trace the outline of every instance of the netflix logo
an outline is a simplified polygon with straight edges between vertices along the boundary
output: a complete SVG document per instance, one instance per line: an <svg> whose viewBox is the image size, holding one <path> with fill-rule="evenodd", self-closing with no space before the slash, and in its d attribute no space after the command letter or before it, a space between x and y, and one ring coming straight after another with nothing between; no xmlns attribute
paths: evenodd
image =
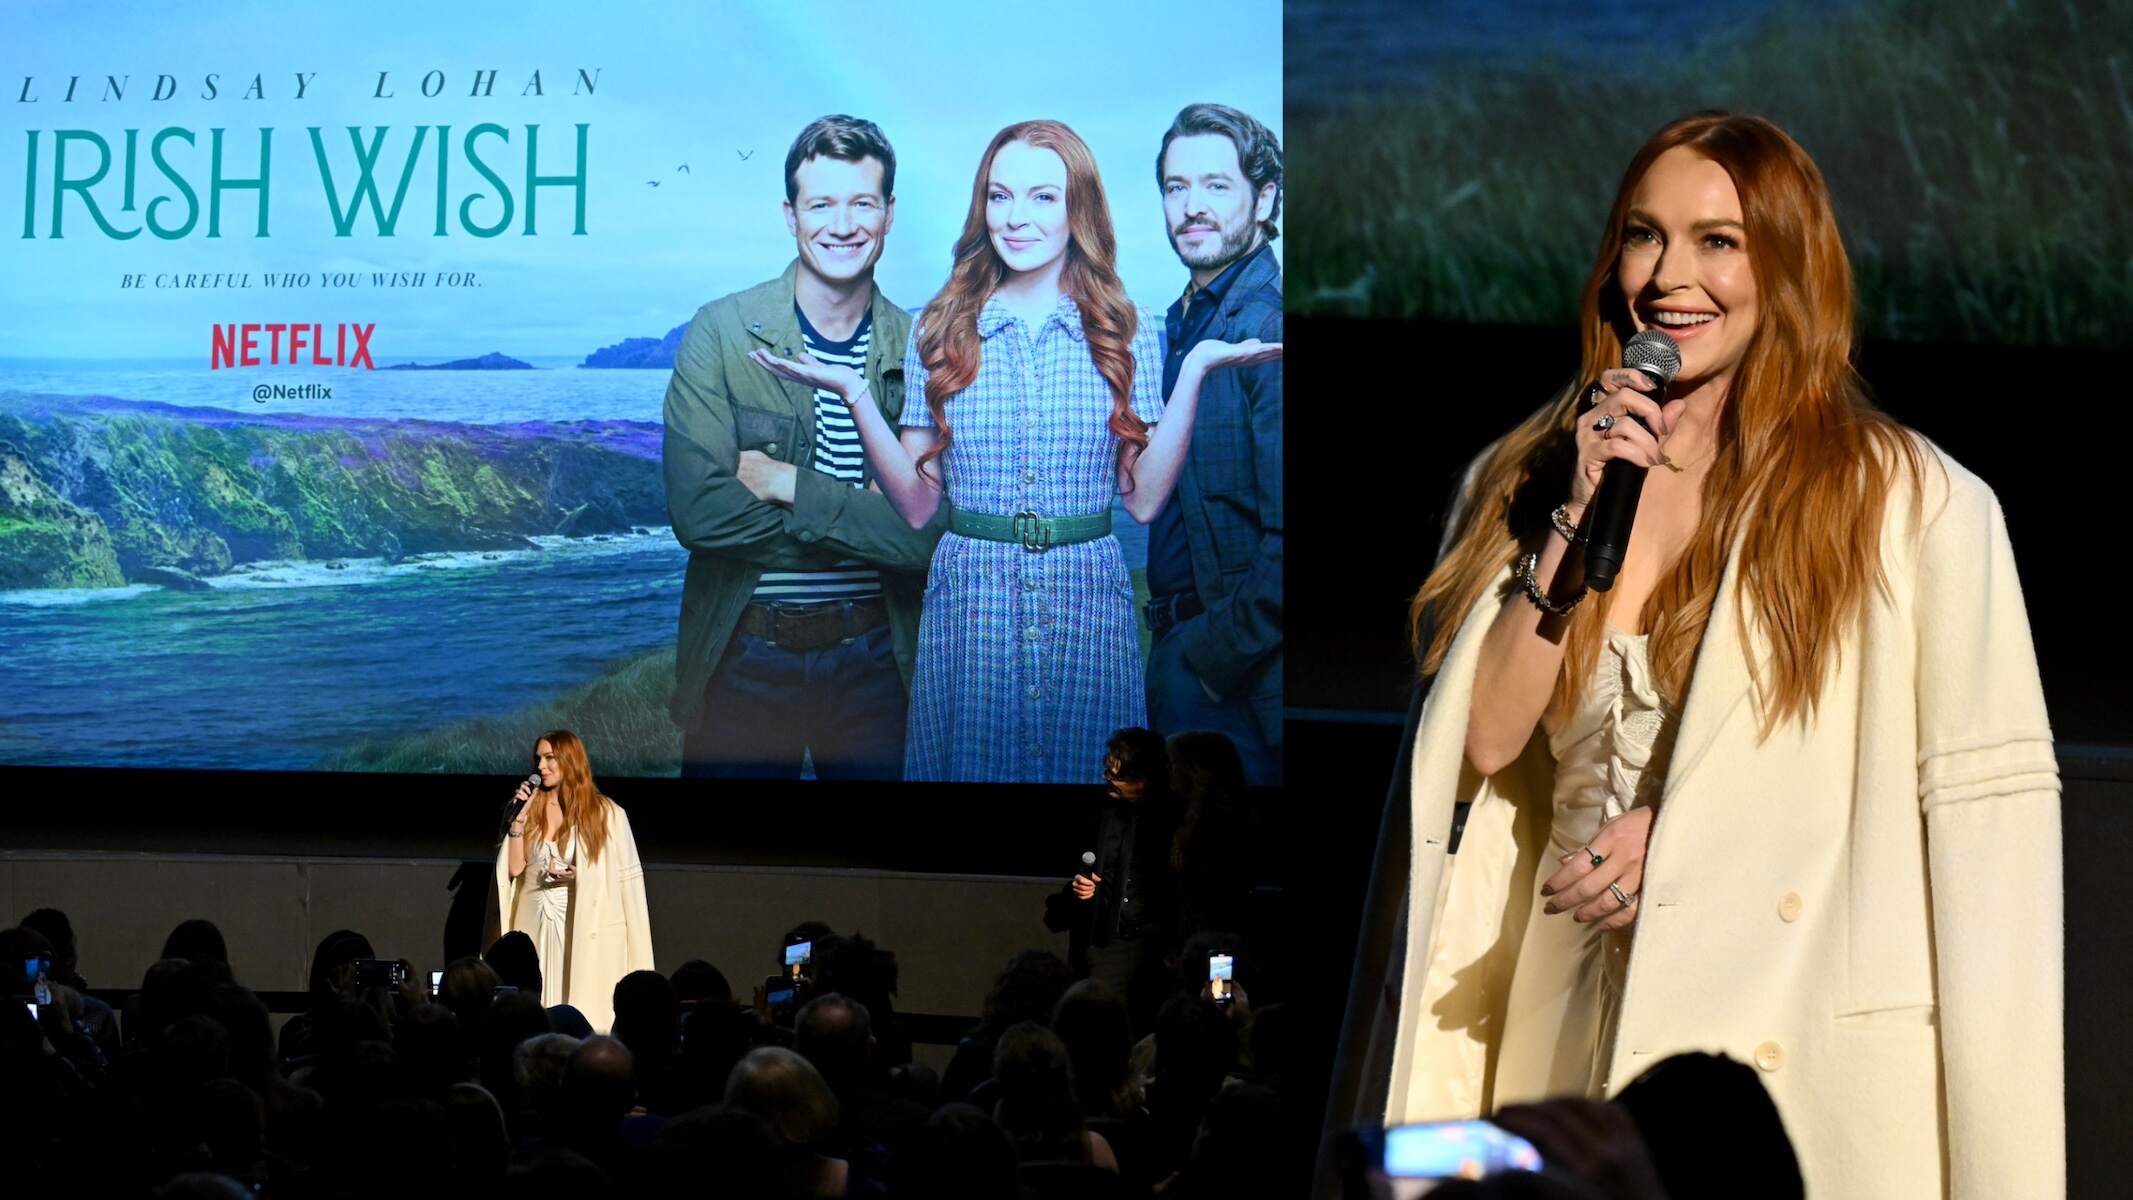
<svg viewBox="0 0 2133 1200"><path fill-rule="evenodd" d="M322 324L278 323L217 324L212 327L211 369L281 365L339 366L354 369L376 370L368 345L376 324L335 324L330 340Z"/></svg>

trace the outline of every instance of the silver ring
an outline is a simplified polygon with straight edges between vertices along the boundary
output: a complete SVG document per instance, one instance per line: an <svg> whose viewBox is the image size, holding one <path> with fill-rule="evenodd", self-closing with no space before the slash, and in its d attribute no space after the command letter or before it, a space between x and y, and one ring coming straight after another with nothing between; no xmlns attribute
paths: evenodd
<svg viewBox="0 0 2133 1200"><path fill-rule="evenodd" d="M1617 881L1608 885L1608 889L1618 901L1623 909L1630 907L1636 900L1636 896L1624 892Z"/></svg>
<svg viewBox="0 0 2133 1200"><path fill-rule="evenodd" d="M1616 417L1612 414L1602 414L1593 425L1594 431L1605 435L1616 423Z"/></svg>

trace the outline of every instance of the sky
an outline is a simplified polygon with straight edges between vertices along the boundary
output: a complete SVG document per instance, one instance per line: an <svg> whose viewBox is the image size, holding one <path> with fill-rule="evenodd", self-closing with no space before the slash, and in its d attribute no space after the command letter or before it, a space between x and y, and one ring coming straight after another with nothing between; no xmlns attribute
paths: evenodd
<svg viewBox="0 0 2133 1200"><path fill-rule="evenodd" d="M1255 0L1199 11L1115 0L1044 7L944 0L926 3L605 3L284 5L257 2L145 6L121 21L105 5L13 4L0 76L0 358L203 358L213 322L377 322L379 351L395 361L500 351L518 356L577 355L630 336L660 336L706 301L778 274L794 254L782 213L782 156L800 127L821 114L844 111L877 121L898 152L897 217L876 277L891 300L913 308L943 283L980 153L1002 125L1039 116L1065 120L1095 151L1118 228L1121 275L1136 301L1160 309L1186 278L1166 239L1153 158L1168 122L1185 103L1211 99L1244 108L1281 133L1281 5ZM105 238L77 196L65 197L62 239L51 236L56 130L94 130L111 146L110 174L91 191L114 227L137 229L152 198L173 196L158 216L167 227L183 216L183 201L149 159L150 139L167 126L193 131L196 143L168 142L166 156L201 196L200 226L180 240ZM418 126L429 126L395 237L377 237L366 208L351 237L337 237L307 128L319 126L344 206L356 172L348 126L368 140L385 125L376 174L389 201ZM510 132L481 140L478 153L509 183L517 211L503 236L436 235L436 126L450 126L447 199L453 214L475 192L474 222L494 221L497 200L462 152L466 130L490 121ZM542 189L537 236L523 236L526 124L539 124L539 171L570 173L576 123L588 124L587 235L572 236L572 192ZM206 237L210 129L224 128L226 176L256 176L260 128L273 128L270 237L255 238L256 193L225 192L221 237ZM250 274L250 289L155 288L156 276ZM139 129L135 212L122 212L125 130ZM422 289L372 287L372 271L428 273ZM70 179L94 169L95 148L79 140L67 147ZM309 273L307 289L266 291L262 276ZM477 73L494 70L493 94L470 98ZM470 273L477 286L439 286L443 272ZM123 98L105 99L107 75L121 77ZM577 87L579 70L598 75L590 95ZM522 95L538 69L545 96ZM256 73L265 96L244 99ZM328 287L344 271L356 285Z"/></svg>

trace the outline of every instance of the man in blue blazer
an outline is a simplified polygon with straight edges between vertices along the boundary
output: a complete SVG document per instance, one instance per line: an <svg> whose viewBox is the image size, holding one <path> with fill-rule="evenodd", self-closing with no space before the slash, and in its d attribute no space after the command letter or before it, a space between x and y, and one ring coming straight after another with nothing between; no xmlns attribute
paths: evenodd
<svg viewBox="0 0 2133 1200"><path fill-rule="evenodd" d="M1253 786L1280 783L1282 718L1282 363L1274 362L1210 374L1200 394L1196 429L1174 494L1149 529L1147 622L1154 638L1146 671L1150 723L1165 734L1203 728L1225 733L1236 743ZM1259 120L1231 107L1201 102L1182 109L1161 142L1156 169L1172 245L1192 275L1183 295L1166 311L1163 395L1170 395L1187 352L1200 341L1282 340L1282 275L1271 246L1282 196L1280 141Z"/></svg>

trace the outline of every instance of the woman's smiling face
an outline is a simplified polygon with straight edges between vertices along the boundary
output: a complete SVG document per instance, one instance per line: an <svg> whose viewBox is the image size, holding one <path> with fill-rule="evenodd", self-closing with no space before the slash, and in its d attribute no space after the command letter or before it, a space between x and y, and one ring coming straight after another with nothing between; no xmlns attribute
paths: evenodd
<svg viewBox="0 0 2133 1200"><path fill-rule="evenodd" d="M1656 328L1674 339L1683 359L1676 386L1730 383L1753 337L1759 319L1756 285L1747 251L1746 232L1738 191L1726 169L1686 147L1675 147L1658 156L1637 186L1626 216L1616 278L1636 332Z"/></svg>

